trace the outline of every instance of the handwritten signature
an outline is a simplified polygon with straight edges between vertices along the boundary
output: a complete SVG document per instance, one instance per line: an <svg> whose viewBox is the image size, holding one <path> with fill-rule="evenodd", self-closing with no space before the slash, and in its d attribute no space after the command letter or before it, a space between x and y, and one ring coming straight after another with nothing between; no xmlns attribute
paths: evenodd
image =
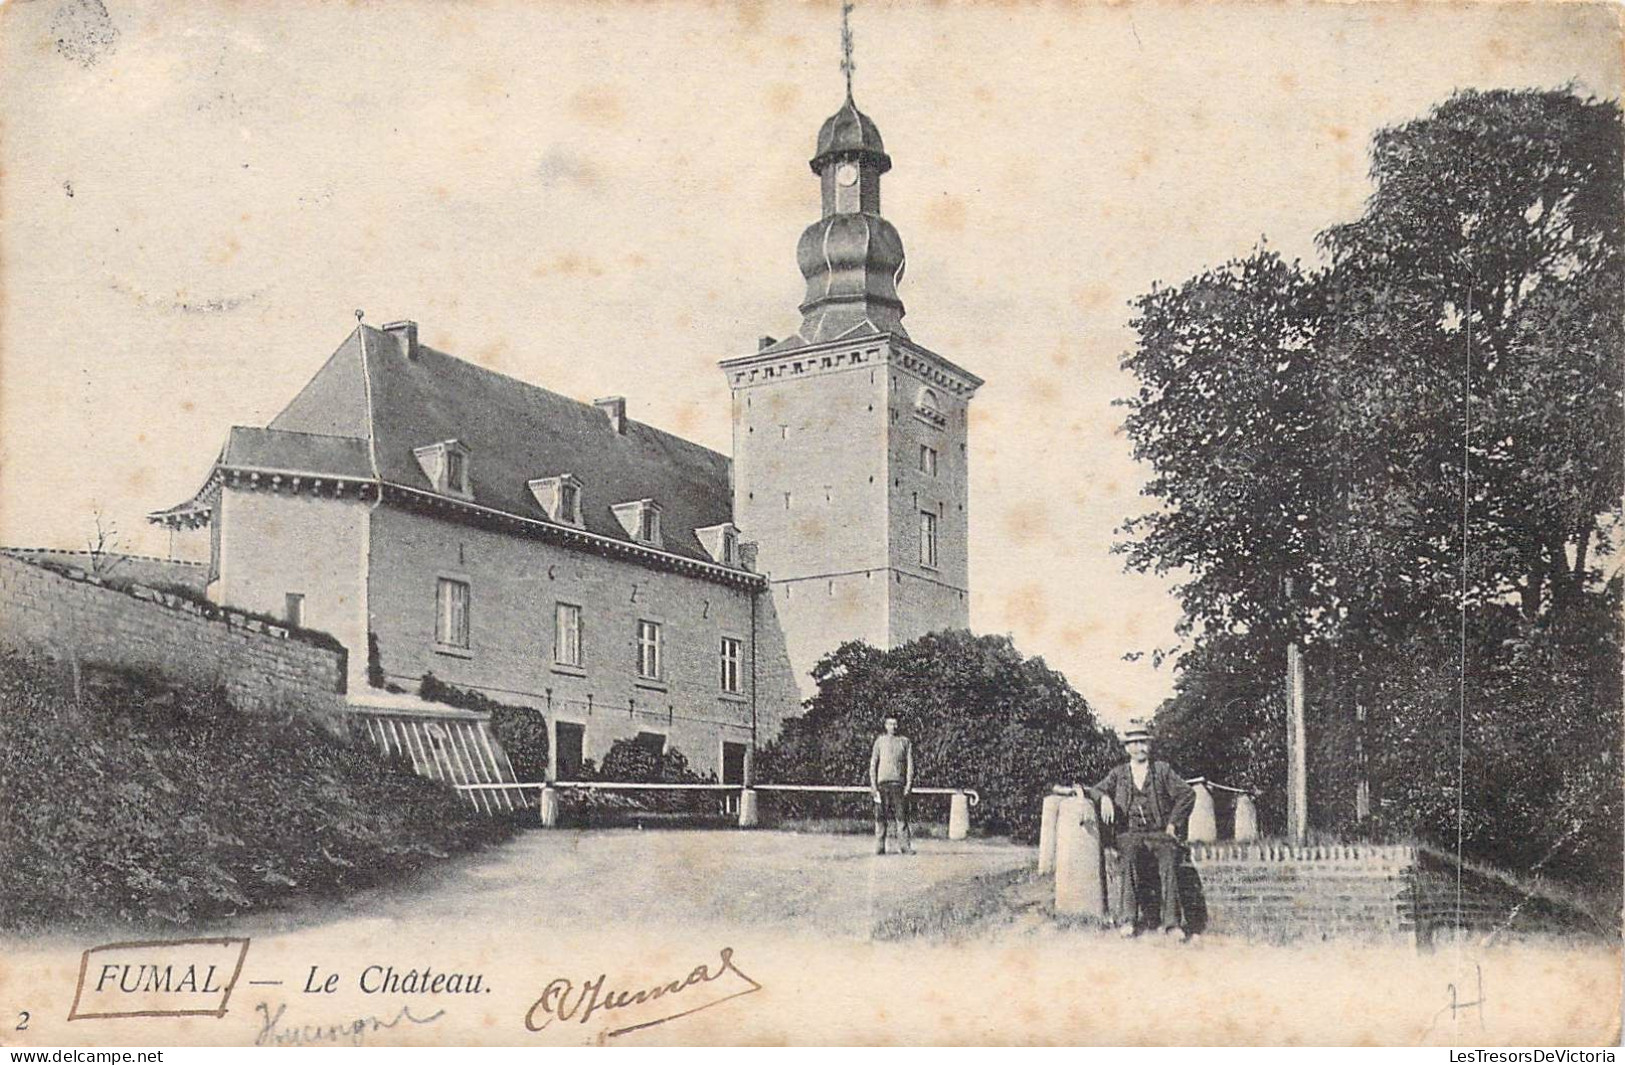
<svg viewBox="0 0 1625 1065"><path fill-rule="evenodd" d="M610 1037L663 1023L707 1009L734 998L761 990L761 986L738 968L734 961L732 948L722 948L716 968L701 963L683 977L637 990L606 990L607 974L602 973L577 985L569 979L561 977L551 980L525 1015L525 1027L532 1032L540 1032L557 1020L585 1025L599 1011L622 1010L686 993L691 989L716 982L731 973L746 987L706 1002L693 995L671 1006L675 1011L652 1019L639 1021L604 1033Z"/></svg>
<svg viewBox="0 0 1625 1065"><path fill-rule="evenodd" d="M375 1016L362 1017L332 1024L282 1026L282 1019L287 1009L286 1003L279 1004L273 1014L268 1004L261 1001L255 1008L261 1019L261 1028L255 1039L255 1046L291 1046L347 1043L354 1046L362 1046L368 1033L393 1028L401 1024L424 1025L435 1022L445 1014L444 1008L424 1017L415 1016L408 1007L404 1007L391 1019L385 1020Z"/></svg>

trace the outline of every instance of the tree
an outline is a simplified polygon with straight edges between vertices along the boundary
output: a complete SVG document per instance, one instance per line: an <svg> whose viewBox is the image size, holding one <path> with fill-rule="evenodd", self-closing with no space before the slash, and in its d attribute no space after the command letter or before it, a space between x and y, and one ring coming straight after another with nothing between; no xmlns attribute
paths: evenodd
<svg viewBox="0 0 1625 1065"><path fill-rule="evenodd" d="M915 745L916 785L975 788L982 799L977 816L988 831L1035 839L1042 799L1052 785L1099 778L1120 756L1115 741L1099 727L1084 698L1040 659L1022 656L1008 637L974 636L963 630L933 633L885 652L860 641L847 642L820 660L812 673L819 687L803 715L786 720L779 738L759 752L758 771L764 782L842 784L866 782L871 746L886 716L894 716Z"/></svg>
<svg viewBox="0 0 1625 1065"><path fill-rule="evenodd" d="M1320 235L1327 261L1308 269L1262 250L1172 288L1157 287L1134 302L1139 342L1123 363L1140 381L1124 422L1161 507L1123 526L1129 567L1181 574L1182 636L1174 696L1158 714L1175 756L1192 769L1264 786L1262 811L1276 810L1284 773L1279 684L1285 642L1300 640L1310 668L1312 818L1325 827L1351 827L1358 750L1369 756L1377 809L1366 831L1454 840L1457 824L1478 853L1531 863L1553 845L1597 861L1595 784L1618 762L1619 729L1595 726L1617 718L1621 648L1616 589L1605 585L1598 560L1614 553L1625 493L1625 382L1622 378L1621 127L1618 105L1569 92L1460 92L1422 118L1374 135L1371 196L1361 218ZM1584 809L1592 828L1557 828L1554 809ZM1269 760L1265 769L1233 764L1251 756Z"/></svg>

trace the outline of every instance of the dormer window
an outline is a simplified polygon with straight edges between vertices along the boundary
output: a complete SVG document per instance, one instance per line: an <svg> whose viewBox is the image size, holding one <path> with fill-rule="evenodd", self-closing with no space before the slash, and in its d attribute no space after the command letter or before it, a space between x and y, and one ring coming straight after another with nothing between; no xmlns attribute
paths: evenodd
<svg viewBox="0 0 1625 1065"><path fill-rule="evenodd" d="M655 547L662 547L661 520L661 508L653 499L646 499L617 505L611 509L628 536L640 543Z"/></svg>
<svg viewBox="0 0 1625 1065"><path fill-rule="evenodd" d="M738 528L731 523L723 524L695 529L695 533L712 560L724 566L736 567L741 565L740 538Z"/></svg>
<svg viewBox="0 0 1625 1065"><path fill-rule="evenodd" d="M533 496L552 522L578 528L583 528L581 504L582 500L582 483L572 475L566 474L561 476L535 479L528 482L528 486Z"/></svg>
<svg viewBox="0 0 1625 1065"><path fill-rule="evenodd" d="M436 492L464 499L472 499L469 471L469 449L458 440L453 439L414 449L414 454L420 466Z"/></svg>

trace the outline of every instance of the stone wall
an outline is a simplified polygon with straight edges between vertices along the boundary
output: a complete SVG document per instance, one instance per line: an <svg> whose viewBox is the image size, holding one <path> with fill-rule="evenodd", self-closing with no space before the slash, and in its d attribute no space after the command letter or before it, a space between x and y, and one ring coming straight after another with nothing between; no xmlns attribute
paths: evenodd
<svg viewBox="0 0 1625 1065"><path fill-rule="evenodd" d="M1190 846L1190 859L1201 885L1197 907L1204 907L1207 931L1278 940L1338 938L1389 939L1413 936L1415 929L1413 875L1417 862L1417 849L1408 846L1350 845L1298 846L1276 843L1197 843Z"/></svg>
<svg viewBox="0 0 1625 1065"><path fill-rule="evenodd" d="M222 684L233 706L248 712L295 711L311 713L335 728L342 717L346 655L298 632L231 611L223 611L137 584L113 586L75 568L60 572L0 554L0 647L18 652L48 655L60 661L159 670L179 683Z"/></svg>
<svg viewBox="0 0 1625 1065"><path fill-rule="evenodd" d="M208 580L208 563L111 552L103 554L98 561L89 550L8 547L0 548L0 552L31 562L42 562L94 572L99 565L104 576L122 582L136 582L152 586L174 585L187 587L202 594Z"/></svg>

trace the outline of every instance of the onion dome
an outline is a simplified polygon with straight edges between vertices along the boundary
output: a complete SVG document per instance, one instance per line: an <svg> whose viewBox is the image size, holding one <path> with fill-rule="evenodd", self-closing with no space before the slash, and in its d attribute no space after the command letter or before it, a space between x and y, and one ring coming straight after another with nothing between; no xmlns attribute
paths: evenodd
<svg viewBox="0 0 1625 1065"><path fill-rule="evenodd" d="M874 161L877 166L877 173L884 173L891 168L891 159L886 155L880 132L873 121L857 109L852 98L848 96L841 108L823 123L818 134L815 158L810 161L811 170L819 174L831 161L857 156L864 156Z"/></svg>
<svg viewBox="0 0 1625 1065"><path fill-rule="evenodd" d="M896 289L905 269L905 251L896 229L881 216L864 213L836 213L815 222L804 231L797 246L797 263L807 283L806 297L800 308L814 336L802 333L807 340L827 339L867 320L875 330L900 330L904 307Z"/></svg>

